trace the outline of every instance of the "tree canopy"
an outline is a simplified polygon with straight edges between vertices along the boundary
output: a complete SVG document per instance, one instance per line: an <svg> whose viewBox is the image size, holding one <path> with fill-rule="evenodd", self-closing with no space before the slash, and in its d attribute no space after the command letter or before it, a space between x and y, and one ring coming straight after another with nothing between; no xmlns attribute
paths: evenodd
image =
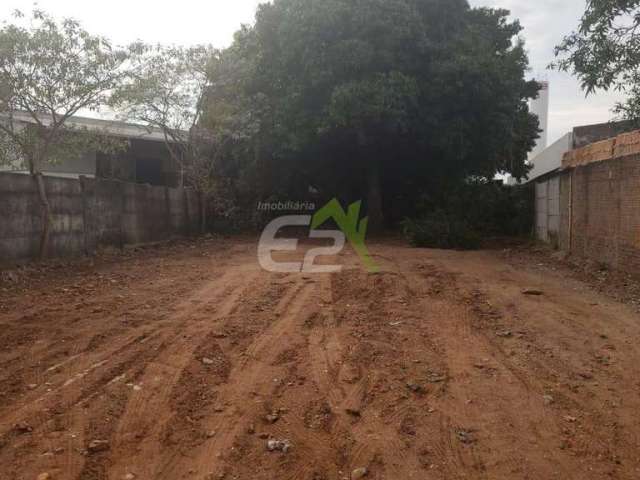
<svg viewBox="0 0 640 480"><path fill-rule="evenodd" d="M28 24L23 25L21 12L15 12L15 22L4 24L0 30L0 131L4 139L0 143L0 159L12 159L16 153L32 173L39 171L44 163L81 153L91 144L110 151L120 147L99 132L92 132L73 126L68 120L82 110L97 110L107 104L111 94L127 75L126 66L132 50L113 47L107 39L90 34L75 20L67 19L57 21L42 11L35 9ZM35 128L24 128L24 119Z"/></svg>
<svg viewBox="0 0 640 480"><path fill-rule="evenodd" d="M588 95L599 89L606 90L614 89L626 94L627 100L617 104L615 110L624 117L636 121L640 120L640 31L640 0L589 0L577 30L566 36L556 50L557 61L552 64L553 68L569 72L577 76Z"/></svg>
<svg viewBox="0 0 640 480"><path fill-rule="evenodd" d="M209 100L214 106L206 123L214 128L240 123L245 126L254 155L248 169L259 173L260 193L303 194L311 187L324 196L367 201L370 215L383 210L388 219L409 213L419 194L474 176L490 179L498 172L509 172L520 178L527 173L526 157L537 136L537 118L528 112L527 100L536 96L539 85L524 79L528 64L518 22L508 20L507 10L472 9L465 0L277 0L259 7L255 25L238 31L233 46L222 52L213 67L214 77Z"/></svg>
<svg viewBox="0 0 640 480"><path fill-rule="evenodd" d="M199 45L187 48L178 46L146 45L140 44L138 54L131 61L131 72L126 81L116 89L110 103L122 119L158 129L164 134L165 146L175 164L181 166L182 176L181 184L193 187L202 195L201 214L203 230L206 225L206 203L211 200L220 182L215 168L220 147L225 137L218 138L202 127L201 120L209 104L206 100L212 77L208 75L209 64L217 55L215 49L206 45Z"/></svg>
<svg viewBox="0 0 640 480"><path fill-rule="evenodd" d="M116 48L106 39L90 34L76 20L68 19L57 21L42 11L35 8L29 23L21 22L23 14L17 11L13 23L4 23L0 29L0 162L26 167L36 180L42 209L43 227L40 245L40 257L46 256L50 225L50 208L40 172L46 164L64 158L77 156L92 147L108 153L125 148L124 142L112 138L100 132L78 127L69 120L81 110L96 110L106 105L113 91L128 74L126 64L133 50Z"/></svg>

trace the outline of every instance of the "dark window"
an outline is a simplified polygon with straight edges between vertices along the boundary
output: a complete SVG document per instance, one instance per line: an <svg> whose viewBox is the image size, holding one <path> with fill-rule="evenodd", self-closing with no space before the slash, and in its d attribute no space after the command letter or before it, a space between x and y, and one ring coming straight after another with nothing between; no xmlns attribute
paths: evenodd
<svg viewBox="0 0 640 480"><path fill-rule="evenodd" d="M136 183L145 183L153 185L164 185L164 176L162 170L162 162L160 159L148 158L136 158Z"/></svg>

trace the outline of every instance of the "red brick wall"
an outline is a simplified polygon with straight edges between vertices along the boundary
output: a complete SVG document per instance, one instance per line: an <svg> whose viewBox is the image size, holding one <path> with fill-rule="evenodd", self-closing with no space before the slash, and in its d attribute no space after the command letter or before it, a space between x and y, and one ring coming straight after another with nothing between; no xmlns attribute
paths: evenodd
<svg viewBox="0 0 640 480"><path fill-rule="evenodd" d="M561 173L561 227L560 244L561 248L577 255L632 273L640 273L640 155L637 154L588 164Z"/></svg>

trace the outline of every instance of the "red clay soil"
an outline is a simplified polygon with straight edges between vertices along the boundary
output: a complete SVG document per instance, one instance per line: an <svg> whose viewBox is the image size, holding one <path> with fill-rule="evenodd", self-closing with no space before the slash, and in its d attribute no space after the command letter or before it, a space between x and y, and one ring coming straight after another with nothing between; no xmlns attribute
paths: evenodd
<svg viewBox="0 0 640 480"><path fill-rule="evenodd" d="M338 257L344 271L332 274L272 274L259 269L254 242L218 240L146 251L106 261L82 262L22 279L10 275L0 290L0 474L1 480L124 479L164 480L183 479L311 480L372 479L640 479L640 320L634 311L560 271L508 262L501 253L488 251L466 253L411 249L393 242L369 245L383 271L369 275L350 250Z"/></svg>

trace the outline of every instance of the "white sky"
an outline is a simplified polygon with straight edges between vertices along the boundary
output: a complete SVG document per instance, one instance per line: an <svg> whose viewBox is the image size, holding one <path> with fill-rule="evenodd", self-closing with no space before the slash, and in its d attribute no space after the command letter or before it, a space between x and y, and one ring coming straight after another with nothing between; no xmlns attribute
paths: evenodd
<svg viewBox="0 0 640 480"><path fill-rule="evenodd" d="M217 47L224 47L232 41L233 34L242 23L252 23L256 6L261 2L257 0L182 0L178 2L139 0L113 0L106 2L96 2L88 0L39 0L38 6L56 16L69 16L78 19L88 30L108 37L119 45L139 39L149 42L185 44L210 43ZM612 118L611 109L618 98L615 94L599 94L585 99L577 81L569 75L546 70L546 66L553 60L553 48L563 36L576 27L585 7L585 0L469 0L473 6L489 6L510 9L513 17L519 19L524 27L522 35L526 41L530 56L533 76L550 81L549 143L553 142L574 126L607 121ZM28 12L33 6L33 0L3 0L0 9L0 19L8 19L15 8Z"/></svg>

